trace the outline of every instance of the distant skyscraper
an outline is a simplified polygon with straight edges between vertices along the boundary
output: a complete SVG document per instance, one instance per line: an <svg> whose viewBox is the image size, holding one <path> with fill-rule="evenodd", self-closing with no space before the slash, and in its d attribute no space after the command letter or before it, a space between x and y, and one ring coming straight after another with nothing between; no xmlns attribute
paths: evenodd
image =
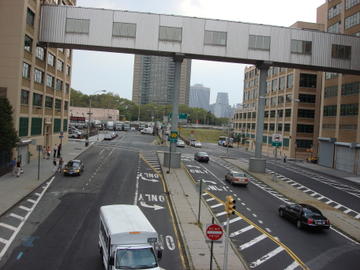
<svg viewBox="0 0 360 270"><path fill-rule="evenodd" d="M174 84L175 76L175 64L171 57L147 56L139 55L135 55L134 65L133 86L133 90L132 101L138 104L146 104L153 103L162 105L171 104L173 99ZM191 60L185 58L181 66L180 84L179 103L189 105L190 72L191 74Z"/></svg>
<svg viewBox="0 0 360 270"><path fill-rule="evenodd" d="M230 117L230 108L229 102L228 93L222 92L218 92L217 95L216 103L214 105L214 115L217 117Z"/></svg>
<svg viewBox="0 0 360 270"><path fill-rule="evenodd" d="M206 110L209 110L210 96L210 88L205 87L201 84L196 84L190 87L190 93L189 106L191 107L198 108L202 108Z"/></svg>

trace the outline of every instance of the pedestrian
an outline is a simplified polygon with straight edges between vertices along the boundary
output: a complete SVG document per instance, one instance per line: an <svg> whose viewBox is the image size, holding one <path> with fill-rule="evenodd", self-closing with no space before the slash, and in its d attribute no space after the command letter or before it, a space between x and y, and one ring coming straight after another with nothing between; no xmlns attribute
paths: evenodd
<svg viewBox="0 0 360 270"><path fill-rule="evenodd" d="M57 144L55 144L53 151L53 158L55 159L56 158L57 150Z"/></svg>
<svg viewBox="0 0 360 270"><path fill-rule="evenodd" d="M16 169L15 171L16 167L16 160L14 157L10 162L10 166L12 174L15 175L16 175Z"/></svg>
<svg viewBox="0 0 360 270"><path fill-rule="evenodd" d="M63 159L60 157L59 161L58 172L61 173L62 171L63 163Z"/></svg>
<svg viewBox="0 0 360 270"><path fill-rule="evenodd" d="M43 146L42 153L43 159L46 159L47 153L47 151L46 146Z"/></svg>
<svg viewBox="0 0 360 270"><path fill-rule="evenodd" d="M49 161L51 154L50 146L47 146L47 158Z"/></svg>
<svg viewBox="0 0 360 270"><path fill-rule="evenodd" d="M21 169L22 171L21 166L21 161L18 157L18 159L16 163L16 177L19 177L21 173Z"/></svg>
<svg viewBox="0 0 360 270"><path fill-rule="evenodd" d="M285 154L284 156L283 161L285 164L287 162L287 158Z"/></svg>
<svg viewBox="0 0 360 270"><path fill-rule="evenodd" d="M57 170L57 162L55 157L53 160L53 166L54 164L53 171L56 172Z"/></svg>
<svg viewBox="0 0 360 270"><path fill-rule="evenodd" d="M61 156L61 150L62 146L61 142L58 146L57 153L57 157L60 158Z"/></svg>

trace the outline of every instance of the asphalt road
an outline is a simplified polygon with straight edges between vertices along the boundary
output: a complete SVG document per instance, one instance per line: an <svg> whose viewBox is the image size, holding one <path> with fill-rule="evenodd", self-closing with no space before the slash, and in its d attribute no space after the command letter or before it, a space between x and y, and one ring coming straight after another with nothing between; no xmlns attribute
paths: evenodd
<svg viewBox="0 0 360 270"><path fill-rule="evenodd" d="M299 259L312 269L358 269L358 261L356 254L360 254L360 246L332 230L320 231L298 230L295 225L279 217L278 212L279 205L288 202L286 198L262 186L262 184L257 182L250 183L248 187L232 186L223 179L228 169L211 160L208 164L194 161L192 155L184 154L183 160L192 176L198 181L204 179L209 191L221 200L225 200L225 195L233 195L237 202L237 210L243 215L280 241L300 258ZM233 233L232 241L251 266L257 269L286 269L286 267L294 267L294 261L282 246L277 245L265 235L257 230L238 216L233 216L230 225L230 234ZM220 222L226 222L225 215L221 215L225 208L210 196L204 195L205 199L212 210L218 217ZM219 155L216 150L211 147L203 150Z"/></svg>
<svg viewBox="0 0 360 270"><path fill-rule="evenodd" d="M99 206L110 204L138 204L158 232L164 240L164 253L159 266L169 269L184 269L184 262L173 218L168 208L167 197L164 193L163 186L159 178L144 160L140 159L138 146L144 147L155 138L151 136L146 137L139 135L123 135L119 138L108 142L100 142L90 148L80 156L85 165L85 172L80 177L65 177L61 175L57 175L15 240L7 254L2 262L1 269L15 270L20 269L67 269L103 269L98 247Z"/></svg>

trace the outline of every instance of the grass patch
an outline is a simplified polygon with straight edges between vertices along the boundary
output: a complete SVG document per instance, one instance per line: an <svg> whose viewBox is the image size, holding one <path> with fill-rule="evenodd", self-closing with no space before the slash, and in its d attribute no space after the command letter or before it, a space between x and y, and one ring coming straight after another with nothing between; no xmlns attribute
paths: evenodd
<svg viewBox="0 0 360 270"><path fill-rule="evenodd" d="M192 138L193 138L200 141L200 142L204 142L217 143L219 136L227 136L227 132L223 130L207 129L201 129L185 128L181 128L180 131L180 135L185 139L189 139L191 134L192 134Z"/></svg>

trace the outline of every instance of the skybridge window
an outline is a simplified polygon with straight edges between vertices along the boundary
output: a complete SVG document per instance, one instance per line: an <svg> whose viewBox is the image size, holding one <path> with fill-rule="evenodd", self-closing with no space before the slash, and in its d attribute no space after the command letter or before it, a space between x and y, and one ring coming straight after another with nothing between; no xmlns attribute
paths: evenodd
<svg viewBox="0 0 360 270"><path fill-rule="evenodd" d="M205 30L204 43L206 45L225 46L227 45L227 32L213 31L209 31Z"/></svg>
<svg viewBox="0 0 360 270"><path fill-rule="evenodd" d="M249 37L249 49L258 50L270 50L270 44L271 40L270 36L251 35Z"/></svg>
<svg viewBox="0 0 360 270"><path fill-rule="evenodd" d="M72 33L85 34L89 34L90 19L79 19L67 18L66 21L66 33Z"/></svg>
<svg viewBox="0 0 360 270"><path fill-rule="evenodd" d="M131 38L135 38L136 36L136 24L132 23L128 23L114 22L113 25L113 29L112 34L113 36Z"/></svg>
<svg viewBox="0 0 360 270"><path fill-rule="evenodd" d="M335 58L349 60L351 59L351 46L340 45L336 44L332 44L332 57Z"/></svg>
<svg viewBox="0 0 360 270"><path fill-rule="evenodd" d="M162 41L182 42L182 28L178 27L172 27L164 26L160 26L159 29L159 40Z"/></svg>
<svg viewBox="0 0 360 270"><path fill-rule="evenodd" d="M300 54L311 55L312 53L312 42L310 41L296 40L292 39L291 42L291 53Z"/></svg>

